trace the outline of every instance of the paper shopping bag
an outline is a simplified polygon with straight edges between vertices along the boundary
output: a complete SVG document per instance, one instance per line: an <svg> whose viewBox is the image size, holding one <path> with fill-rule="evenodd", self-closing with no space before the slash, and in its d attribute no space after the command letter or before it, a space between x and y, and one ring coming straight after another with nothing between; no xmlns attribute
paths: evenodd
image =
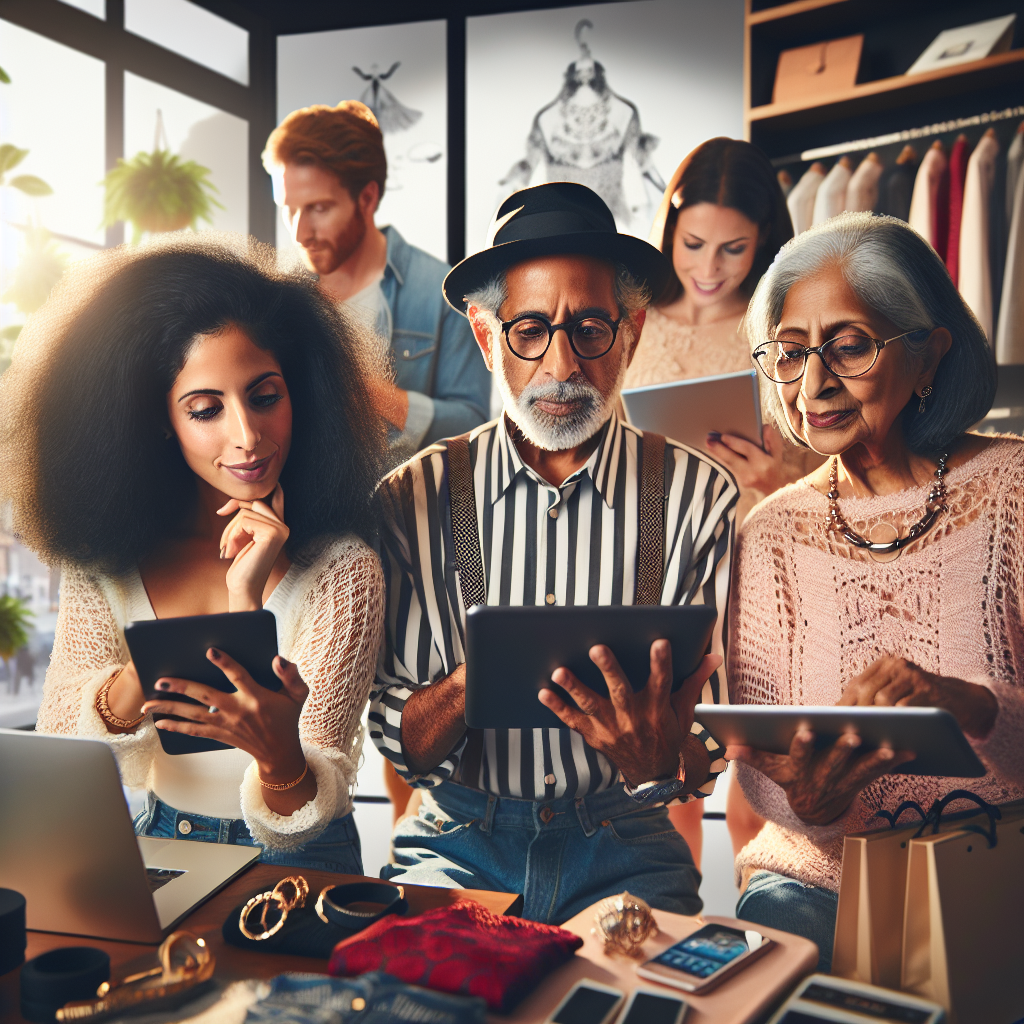
<svg viewBox="0 0 1024 1024"><path fill-rule="evenodd" d="M949 799L937 801L927 813L920 806L909 801L897 808L895 814L878 812L893 824L907 810L913 809L923 819L908 825L852 834L845 836L832 965L834 975L884 987L900 988L904 912L909 842L924 829L945 832L969 826L989 824L988 812L945 814L945 805L956 800L978 799L961 791L955 791Z"/></svg>
<svg viewBox="0 0 1024 1024"><path fill-rule="evenodd" d="M1024 825L1019 813L1008 813L996 824L994 847L985 835L965 830L912 839L909 847L900 987L946 1006L950 1024L1011 1024L1024 1016Z"/></svg>

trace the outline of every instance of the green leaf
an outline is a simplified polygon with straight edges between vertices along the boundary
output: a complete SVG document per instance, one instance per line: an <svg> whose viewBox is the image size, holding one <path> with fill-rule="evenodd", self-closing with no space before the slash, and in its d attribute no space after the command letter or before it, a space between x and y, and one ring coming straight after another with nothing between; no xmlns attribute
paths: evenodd
<svg viewBox="0 0 1024 1024"><path fill-rule="evenodd" d="M33 175L22 175L12 179L8 184L26 194L34 196L45 196L53 193L53 189L43 180Z"/></svg>
<svg viewBox="0 0 1024 1024"><path fill-rule="evenodd" d="M8 595L0 596L0 658L8 659L19 649L28 643L28 630L32 616L25 602Z"/></svg>
<svg viewBox="0 0 1024 1024"><path fill-rule="evenodd" d="M0 83L9 84L11 83L11 79L7 72L0 66Z"/></svg>
<svg viewBox="0 0 1024 1024"><path fill-rule="evenodd" d="M29 150L25 149L21 149L9 143L0 145L0 174L3 174L17 166L28 155Z"/></svg>

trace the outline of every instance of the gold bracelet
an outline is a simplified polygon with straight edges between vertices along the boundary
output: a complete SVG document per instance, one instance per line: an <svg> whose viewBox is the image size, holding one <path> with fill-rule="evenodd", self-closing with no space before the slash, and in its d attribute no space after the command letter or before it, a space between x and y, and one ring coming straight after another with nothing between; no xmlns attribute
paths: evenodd
<svg viewBox="0 0 1024 1024"><path fill-rule="evenodd" d="M284 784L272 784L264 781L257 770L257 776L262 787L268 790L275 791L285 791L295 787L301 783L307 774L309 767L307 761L300 776L291 782Z"/></svg>
<svg viewBox="0 0 1024 1024"><path fill-rule="evenodd" d="M98 692L95 704L97 712L106 723L120 729L128 730L137 726L146 718L145 714L140 715L137 719L131 721L120 718L113 714L108 703L108 694L110 689L123 670L123 668L116 673L102 686Z"/></svg>

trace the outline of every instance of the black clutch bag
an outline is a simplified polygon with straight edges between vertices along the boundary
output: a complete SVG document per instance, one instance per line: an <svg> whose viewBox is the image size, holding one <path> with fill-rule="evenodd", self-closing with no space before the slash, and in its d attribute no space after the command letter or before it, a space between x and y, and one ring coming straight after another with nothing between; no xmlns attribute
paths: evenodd
<svg viewBox="0 0 1024 1024"><path fill-rule="evenodd" d="M325 959L329 958L336 944L391 913L406 914L408 907L402 887L382 882L364 882L326 887L311 901L308 884L303 876L290 876L281 880L272 890L259 893L232 911L222 926L222 935L226 942L237 947L265 952L284 953ZM353 904L377 904L377 910L354 909Z"/></svg>

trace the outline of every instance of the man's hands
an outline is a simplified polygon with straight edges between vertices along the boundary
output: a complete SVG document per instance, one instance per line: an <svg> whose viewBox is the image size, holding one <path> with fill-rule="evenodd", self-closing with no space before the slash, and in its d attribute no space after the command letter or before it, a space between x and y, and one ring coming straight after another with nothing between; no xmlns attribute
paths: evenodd
<svg viewBox="0 0 1024 1024"><path fill-rule="evenodd" d="M270 496L269 502L262 500L251 502L232 499L216 511L219 516L233 516L222 533L220 547L220 558L233 560L226 574L230 611L260 610L263 606L263 593L274 565L289 535L289 530L283 521L284 509L283 492L279 484Z"/></svg>
<svg viewBox="0 0 1024 1024"><path fill-rule="evenodd" d="M635 786L655 779L675 776L693 721L694 709L704 684L721 663L719 655L706 655L695 673L686 679L675 695L671 694L672 674L671 646L667 640L660 640L651 645L650 672L646 687L635 693L610 649L600 644L589 651L591 659L601 671L609 690L609 698L603 698L581 682L567 668L557 668L551 680L562 687L576 702L577 708L571 707L552 690L543 688L538 695L540 701L557 715L566 726L581 734L586 743L603 754L619 768L628 784ZM702 779L686 780L688 792L703 783Z"/></svg>
<svg viewBox="0 0 1024 1024"><path fill-rule="evenodd" d="M927 672L912 662L902 658L888 656L879 659L849 683L838 703L842 706L918 706L943 708L951 712L968 735L978 739L984 738L991 731L998 713L998 702L990 690L983 686Z"/></svg>
<svg viewBox="0 0 1024 1024"><path fill-rule="evenodd" d="M814 749L815 734L803 725L792 739L789 755L777 755L746 746L728 745L725 756L729 760L736 760L748 764L769 778L784 790L792 810L806 824L823 825L835 820L847 809L861 790L878 778L913 758L915 754L908 752L896 752L887 746L865 754L859 754L860 737L851 732L841 737L830 746L820 751Z"/></svg>

